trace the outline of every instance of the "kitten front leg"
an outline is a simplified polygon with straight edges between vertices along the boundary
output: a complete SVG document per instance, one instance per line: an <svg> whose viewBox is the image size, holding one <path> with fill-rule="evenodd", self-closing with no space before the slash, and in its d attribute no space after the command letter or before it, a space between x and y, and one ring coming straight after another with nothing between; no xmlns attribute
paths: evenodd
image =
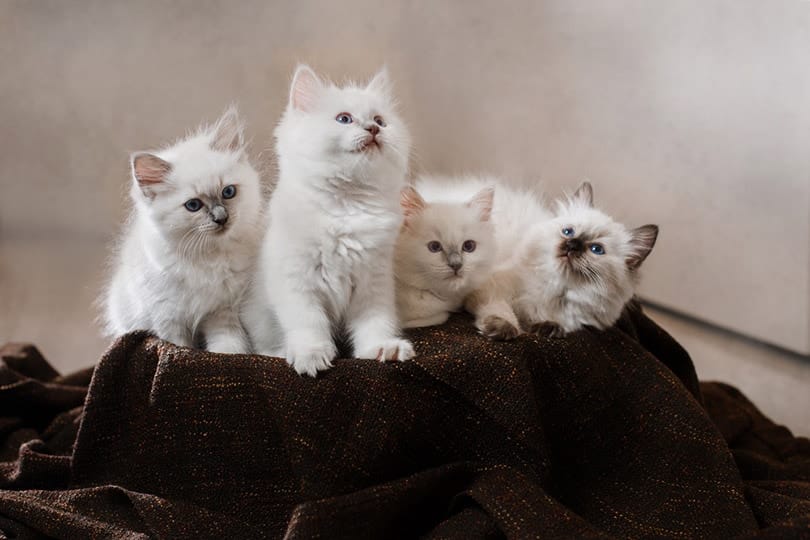
<svg viewBox="0 0 810 540"><path fill-rule="evenodd" d="M565 330L558 324L552 321L543 321L534 323L529 326L529 332L543 337L554 338L560 338L565 336Z"/></svg>
<svg viewBox="0 0 810 540"><path fill-rule="evenodd" d="M553 338L565 337L566 332L564 325L552 320L551 315L544 305L544 301L541 297L529 296L521 299L517 304L516 310L518 311L519 319L528 332L542 337Z"/></svg>
<svg viewBox="0 0 810 540"><path fill-rule="evenodd" d="M520 326L517 316L508 300L510 287L508 280L504 281L505 276L496 275L480 288L471 294L465 301L465 309L474 315L476 327L482 335L491 339L503 341L512 340L521 334Z"/></svg>
<svg viewBox="0 0 810 540"><path fill-rule="evenodd" d="M520 326L514 313L510 305L504 301L492 302L479 306L475 314L476 318L475 324L480 333L486 337L500 341L507 341L517 338L521 333Z"/></svg>
<svg viewBox="0 0 810 540"><path fill-rule="evenodd" d="M178 322L164 322L159 330L153 330L156 335L161 339L182 347L188 347L190 348L194 346L191 332L186 325Z"/></svg>
<svg viewBox="0 0 810 540"><path fill-rule="evenodd" d="M236 312L231 309L223 309L208 316L202 323L202 330L206 343L206 349L212 352L232 354L243 354L249 351L247 336Z"/></svg>
<svg viewBox="0 0 810 540"><path fill-rule="evenodd" d="M396 315L394 281L390 267L378 269L363 286L355 288L349 307L347 321L354 348L355 357L364 359L391 360L405 361L412 358L415 353L410 342L398 336L399 330Z"/></svg>
<svg viewBox="0 0 810 540"><path fill-rule="evenodd" d="M420 318L416 318L404 321L402 324L402 328L417 328L441 325L448 320L450 312L444 311L442 312Z"/></svg>
<svg viewBox="0 0 810 540"><path fill-rule="evenodd" d="M401 320L403 328L412 328L432 326L443 324L449 317L448 304L427 291L417 289L401 283L397 283L397 311Z"/></svg>
<svg viewBox="0 0 810 540"><path fill-rule="evenodd" d="M300 375L306 374L315 378L318 372L330 368L337 352L331 333L332 325L315 292L309 289L302 289L288 282L286 287L280 287L273 291L274 310L284 334L286 347L286 361Z"/></svg>

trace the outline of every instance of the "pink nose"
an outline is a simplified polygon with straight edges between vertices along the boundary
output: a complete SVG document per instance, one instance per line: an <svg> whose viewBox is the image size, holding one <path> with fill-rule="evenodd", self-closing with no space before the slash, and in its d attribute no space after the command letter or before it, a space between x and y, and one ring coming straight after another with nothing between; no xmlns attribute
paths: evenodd
<svg viewBox="0 0 810 540"><path fill-rule="evenodd" d="M371 124L365 128L370 133L375 136L379 133L380 129L378 128L380 127L375 124Z"/></svg>

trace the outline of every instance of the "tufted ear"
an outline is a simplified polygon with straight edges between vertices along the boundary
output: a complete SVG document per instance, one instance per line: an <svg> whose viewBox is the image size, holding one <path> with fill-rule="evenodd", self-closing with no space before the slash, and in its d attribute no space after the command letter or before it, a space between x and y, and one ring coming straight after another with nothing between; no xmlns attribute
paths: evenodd
<svg viewBox="0 0 810 540"><path fill-rule="evenodd" d="M583 182L572 196L571 199L573 201L579 201L586 204L589 207L593 207L593 190L592 185L588 181Z"/></svg>
<svg viewBox="0 0 810 540"><path fill-rule="evenodd" d="M232 105L225 112L215 125L214 134L211 144L212 149L224 152L238 152L244 145L244 127L236 107Z"/></svg>
<svg viewBox="0 0 810 540"><path fill-rule="evenodd" d="M319 94L323 88L323 83L314 71L308 66L304 64L299 64L296 69L294 74L290 92L289 103L290 108L300 111L307 112L312 110Z"/></svg>
<svg viewBox="0 0 810 540"><path fill-rule="evenodd" d="M659 230L659 226L650 224L639 227L630 231L632 252L626 260L626 265L632 270L637 269L647 257L653 248L656 242Z"/></svg>
<svg viewBox="0 0 810 540"><path fill-rule="evenodd" d="M372 78L367 85L366 89L373 92L381 94L387 97L390 97L392 90L392 86L387 68L384 65Z"/></svg>
<svg viewBox="0 0 810 540"><path fill-rule="evenodd" d="M131 155L131 169L133 178L145 196L150 199L154 197L164 184L171 169L171 164L155 155L145 152L138 152Z"/></svg>
<svg viewBox="0 0 810 540"><path fill-rule="evenodd" d="M407 186L401 190L400 204L402 208L404 216L404 225L407 227L412 218L418 215L423 211L427 204L418 192L413 186Z"/></svg>
<svg viewBox="0 0 810 540"><path fill-rule="evenodd" d="M476 208L479 212L480 220L483 222L489 221L490 219L493 206L495 189L491 186L483 189L477 193L467 202L467 206L471 208Z"/></svg>

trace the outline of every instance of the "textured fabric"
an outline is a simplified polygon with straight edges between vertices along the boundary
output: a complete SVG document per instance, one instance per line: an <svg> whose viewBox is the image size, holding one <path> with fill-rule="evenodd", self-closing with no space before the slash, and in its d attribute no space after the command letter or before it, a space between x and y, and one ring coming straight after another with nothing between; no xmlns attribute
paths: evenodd
<svg viewBox="0 0 810 540"><path fill-rule="evenodd" d="M801 537L810 535L810 443L771 423L735 389L718 383L699 385L688 355L674 340L636 309L608 332L586 330L560 340L526 336L509 343L492 342L476 335L467 318L457 316L444 326L410 331L419 356L406 364L343 359L316 379L296 375L282 360L253 356L225 356L177 347L140 332L124 336L112 346L95 369L61 379L31 345L3 347L0 376L0 530L18 538L374 538L458 538Z"/></svg>

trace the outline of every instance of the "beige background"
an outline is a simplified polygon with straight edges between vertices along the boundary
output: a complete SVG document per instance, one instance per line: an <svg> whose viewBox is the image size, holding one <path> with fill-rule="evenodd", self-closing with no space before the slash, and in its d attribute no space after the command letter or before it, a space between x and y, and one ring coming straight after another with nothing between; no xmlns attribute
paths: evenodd
<svg viewBox="0 0 810 540"><path fill-rule="evenodd" d="M333 78L366 77L387 62L415 139L414 169L441 172L484 171L544 185L553 195L587 177L594 183L598 204L630 224L657 223L663 227L659 242L647 264L642 294L654 302L794 351L810 351L810 3L797 0L412 1L168 2L0 1L0 338L57 343L66 363L92 363L96 355L75 357L105 346L89 326L93 300L103 274L104 246L117 229L124 212L128 152L160 144L215 116L235 100L247 118L255 156L271 146L271 131L285 103L288 80L296 61L306 61ZM78 335L68 323L84 324Z"/></svg>

